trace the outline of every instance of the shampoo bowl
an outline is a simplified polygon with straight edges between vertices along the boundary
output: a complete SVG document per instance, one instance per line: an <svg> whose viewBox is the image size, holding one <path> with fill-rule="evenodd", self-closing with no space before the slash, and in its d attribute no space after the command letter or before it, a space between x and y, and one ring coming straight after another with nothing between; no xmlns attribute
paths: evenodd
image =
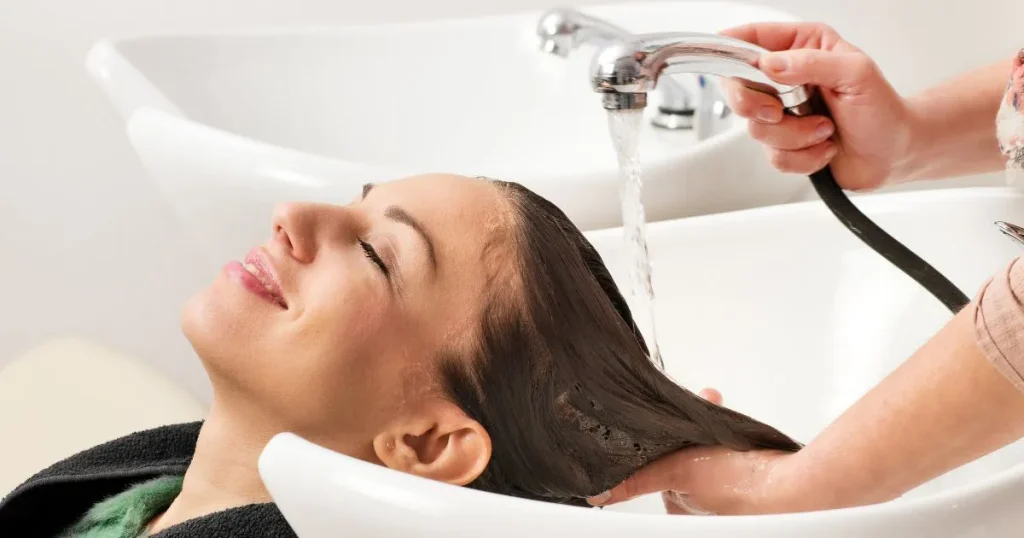
<svg viewBox="0 0 1024 538"><path fill-rule="evenodd" d="M806 442L914 351L950 319L948 311L917 284L859 242L817 201L651 224L649 229L660 343L669 375L689 388L715 387L722 391L728 406L764 421ZM369 537L457 536L501 538L583 536L596 537L813 538L1017 536L1024 523L1019 505L1024 493L1024 444L1016 443L936 479L889 504L805 514L746 517L665 517L658 496L650 496L604 510L556 506L453 487L393 472L322 449L290 434L281 434L267 446L260 461L261 474L284 514L303 538L326 538L341 533ZM971 293L1020 251L992 225L994 221L1024 222L1024 195L1007 188L976 188L859 196L856 203L877 222ZM627 262L621 228L588 232L621 287L627 282Z"/></svg>

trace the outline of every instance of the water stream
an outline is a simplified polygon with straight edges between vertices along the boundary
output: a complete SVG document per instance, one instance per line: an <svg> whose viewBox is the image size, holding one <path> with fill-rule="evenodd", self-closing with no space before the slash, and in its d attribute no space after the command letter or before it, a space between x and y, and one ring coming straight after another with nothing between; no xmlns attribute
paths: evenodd
<svg viewBox="0 0 1024 538"><path fill-rule="evenodd" d="M644 208L641 197L642 189L641 169L638 146L639 135L642 122L642 110L609 111L609 128L621 171L622 182L620 191L623 224L627 253L630 260L629 275L629 293L632 298L633 315L649 347L651 360L663 371L664 366L656 336L654 305L654 292L652 282L652 268L649 256L645 226L646 220Z"/></svg>

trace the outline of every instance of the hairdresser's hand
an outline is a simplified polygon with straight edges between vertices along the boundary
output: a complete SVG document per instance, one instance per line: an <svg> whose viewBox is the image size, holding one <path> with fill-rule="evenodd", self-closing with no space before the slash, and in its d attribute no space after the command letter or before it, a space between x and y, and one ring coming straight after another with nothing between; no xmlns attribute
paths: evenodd
<svg viewBox="0 0 1024 538"><path fill-rule="evenodd" d="M650 464L608 492L590 499L590 503L597 506L607 506L652 493L661 493L668 514L707 514L734 515L778 513L816 509L819 498L812 496L804 498L805 491L797 486L794 454L771 451L736 452L722 447L701 447L677 451ZM722 395L713 389L704 389L699 395L719 406L722 402Z"/></svg>
<svg viewBox="0 0 1024 538"><path fill-rule="evenodd" d="M749 129L753 138L765 144L771 163L780 171L807 174L819 170L831 162L837 181L847 190L867 190L879 187L888 179L899 174L899 164L907 159L912 135L907 104L888 82L870 57L843 39L831 27L816 23L762 23L727 29L721 34L756 44L772 52L762 56L759 67L770 78L783 84L819 86L835 122L821 116L797 117L783 115L782 107L776 98L744 87L734 80L724 80L728 103L735 113L750 120Z"/></svg>
<svg viewBox="0 0 1024 538"><path fill-rule="evenodd" d="M797 499L786 490L790 481L786 477L786 463L791 454L763 451L738 452L719 447L702 447L676 452L653 462L608 492L590 499L591 505L606 506L653 493L661 493L668 514L712 515L739 515L777 513L800 511L807 500Z"/></svg>

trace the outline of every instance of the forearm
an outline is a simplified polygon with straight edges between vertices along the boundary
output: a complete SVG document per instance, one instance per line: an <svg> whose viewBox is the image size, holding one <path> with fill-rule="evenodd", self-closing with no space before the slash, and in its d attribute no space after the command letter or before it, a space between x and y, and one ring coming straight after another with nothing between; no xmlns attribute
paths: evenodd
<svg viewBox="0 0 1024 538"><path fill-rule="evenodd" d="M811 494L808 509L834 508L888 501L937 476L1004 446L1024 436L1024 396L986 358L975 340L972 309L967 307L907 361L854 405L789 462L798 469L794 485Z"/></svg>
<svg viewBox="0 0 1024 538"><path fill-rule="evenodd" d="M1006 161L999 152L995 121L1013 61L1009 58L972 71L918 94L908 100L912 129L911 149L904 162L898 163L890 182L895 183L924 179L938 179L1001 170Z"/></svg>

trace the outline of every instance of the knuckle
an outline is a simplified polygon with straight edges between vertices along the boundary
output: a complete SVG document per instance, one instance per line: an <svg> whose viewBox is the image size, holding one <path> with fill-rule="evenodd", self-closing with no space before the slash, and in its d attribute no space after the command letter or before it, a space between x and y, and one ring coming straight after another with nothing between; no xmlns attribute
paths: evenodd
<svg viewBox="0 0 1024 538"><path fill-rule="evenodd" d="M786 118L779 124L765 124L753 121L749 122L747 129L750 137L757 141L776 149L792 151L806 149L816 142L815 135L816 123Z"/></svg>
<svg viewBox="0 0 1024 538"><path fill-rule="evenodd" d="M766 135L765 132L767 126L761 123L754 121L749 121L747 128L748 134L754 139L760 142L765 142Z"/></svg>
<svg viewBox="0 0 1024 538"><path fill-rule="evenodd" d="M795 54L792 60L794 65L793 69L809 73L813 73L820 68L819 55L813 53L817 51L805 50L799 54Z"/></svg>
<svg viewBox="0 0 1024 538"><path fill-rule="evenodd" d="M835 36L839 35L835 28L829 24L825 23L817 23L818 29L822 35Z"/></svg>
<svg viewBox="0 0 1024 538"><path fill-rule="evenodd" d="M812 39L815 38L822 44L830 42L837 42L842 40L841 36L832 25L822 22L813 22L808 28L812 29L813 33Z"/></svg>
<svg viewBox="0 0 1024 538"><path fill-rule="evenodd" d="M635 480L631 479L627 479L612 490L612 500L617 501L624 501L633 498L636 494L637 489L635 485Z"/></svg>
<svg viewBox="0 0 1024 538"><path fill-rule="evenodd" d="M861 53L854 56L849 67L850 72L854 80L864 80L873 77L878 70L877 65L872 58L865 54Z"/></svg>
<svg viewBox="0 0 1024 538"><path fill-rule="evenodd" d="M753 115L755 106L748 90L736 83L730 81L727 91L727 99L729 107L733 112L742 117L749 117Z"/></svg>
<svg viewBox="0 0 1024 538"><path fill-rule="evenodd" d="M768 154L769 160L772 166L781 171L786 172L793 171L791 170L792 162L791 154L775 149L769 149Z"/></svg>

